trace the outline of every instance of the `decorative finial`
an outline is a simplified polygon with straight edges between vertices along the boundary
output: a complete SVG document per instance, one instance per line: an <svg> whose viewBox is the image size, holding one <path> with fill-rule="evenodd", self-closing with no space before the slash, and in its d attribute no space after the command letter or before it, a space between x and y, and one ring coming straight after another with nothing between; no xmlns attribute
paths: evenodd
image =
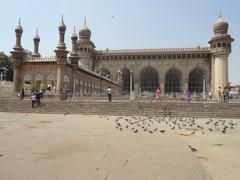
<svg viewBox="0 0 240 180"><path fill-rule="evenodd" d="M86 25L86 17L85 15L84 22L85 27Z"/></svg>
<svg viewBox="0 0 240 180"><path fill-rule="evenodd" d="M36 28L36 35L38 35L38 28Z"/></svg>
<svg viewBox="0 0 240 180"><path fill-rule="evenodd" d="M76 33L76 29L75 31L76 27L74 25L74 33Z"/></svg>
<svg viewBox="0 0 240 180"><path fill-rule="evenodd" d="M222 18L222 12L220 8L219 13L219 18Z"/></svg>
<svg viewBox="0 0 240 180"><path fill-rule="evenodd" d="M62 13L61 20L63 23L63 15Z"/></svg>
<svg viewBox="0 0 240 180"><path fill-rule="evenodd" d="M18 23L20 27L21 24L21 18L19 18L19 22Z"/></svg>

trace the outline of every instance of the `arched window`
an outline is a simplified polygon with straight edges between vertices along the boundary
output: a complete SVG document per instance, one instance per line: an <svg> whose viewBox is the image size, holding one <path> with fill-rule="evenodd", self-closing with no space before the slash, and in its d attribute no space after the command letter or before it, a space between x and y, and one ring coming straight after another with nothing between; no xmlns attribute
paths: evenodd
<svg viewBox="0 0 240 180"><path fill-rule="evenodd" d="M144 68L141 72L141 90L144 91L155 92L156 90L159 86L159 76L157 70L149 66L149 67Z"/></svg>
<svg viewBox="0 0 240 180"><path fill-rule="evenodd" d="M122 71L122 85L123 85L122 89L124 94L127 93L131 92L130 91L130 70L126 68L125 67Z"/></svg>
<svg viewBox="0 0 240 180"><path fill-rule="evenodd" d="M176 92L182 92L182 87L181 74L177 69L173 68L174 69L169 70L166 75L165 78L165 93Z"/></svg>
<svg viewBox="0 0 240 180"><path fill-rule="evenodd" d="M194 69L194 71L193 69L189 75L189 81L188 86L190 91L192 92L196 92L198 93L203 92L203 81L204 73L198 69Z"/></svg>
<svg viewBox="0 0 240 180"><path fill-rule="evenodd" d="M111 73L108 69L102 68L100 70L100 74L103 76L110 78Z"/></svg>

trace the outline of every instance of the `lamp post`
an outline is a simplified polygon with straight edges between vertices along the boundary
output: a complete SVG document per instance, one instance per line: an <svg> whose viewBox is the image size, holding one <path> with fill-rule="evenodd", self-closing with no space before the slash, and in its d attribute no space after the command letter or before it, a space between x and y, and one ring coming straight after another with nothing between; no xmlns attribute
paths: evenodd
<svg viewBox="0 0 240 180"><path fill-rule="evenodd" d="M130 101L134 100L133 99L133 94L132 87L133 81L132 83L133 80L132 75L133 77L133 73L134 72L130 71Z"/></svg>
<svg viewBox="0 0 240 180"><path fill-rule="evenodd" d="M76 93L76 79L74 77L73 86L73 99L75 99Z"/></svg>
<svg viewBox="0 0 240 180"><path fill-rule="evenodd" d="M203 75L203 100L206 100L206 77L207 76Z"/></svg>

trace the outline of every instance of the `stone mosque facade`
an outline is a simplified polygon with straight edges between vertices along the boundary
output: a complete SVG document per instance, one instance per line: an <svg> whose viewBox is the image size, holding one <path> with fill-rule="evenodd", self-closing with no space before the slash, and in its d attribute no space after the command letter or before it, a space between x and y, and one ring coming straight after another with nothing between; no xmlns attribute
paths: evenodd
<svg viewBox="0 0 240 180"><path fill-rule="evenodd" d="M56 95L68 90L78 96L85 95L97 95L105 92L105 89L110 86L115 94L129 93L130 89L130 76L132 79L132 88L136 96L144 92L155 92L156 88L160 86L162 94L175 93L181 93L188 88L192 92L200 93L211 91L213 95L216 94L219 87L223 88L228 85L228 57L231 52L231 43L234 41L228 33L228 24L220 15L213 27L214 34L208 43L209 47L179 48L147 49L136 49L114 50L109 49L103 50L96 50L94 44L91 40L91 32L86 23L86 18L83 26L79 31L78 36L75 31L71 36L72 46L70 52L66 50L65 39L66 26L62 18L58 28L59 32L59 42L55 50L55 57L42 58L38 50L40 38L37 32L33 39L34 45L34 50L31 57L27 56L21 44L21 37L24 30L20 24L15 28L16 38L16 44L11 52L14 71L14 90L15 92L28 88L34 90L45 91L49 86Z"/></svg>

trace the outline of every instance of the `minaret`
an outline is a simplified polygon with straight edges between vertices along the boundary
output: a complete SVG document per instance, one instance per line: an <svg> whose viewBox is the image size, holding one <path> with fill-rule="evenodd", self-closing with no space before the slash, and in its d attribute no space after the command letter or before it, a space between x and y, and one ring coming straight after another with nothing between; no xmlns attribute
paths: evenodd
<svg viewBox="0 0 240 180"><path fill-rule="evenodd" d="M13 51L9 52L12 54L12 63L14 72L13 79L14 82L13 87L13 91L15 92L19 92L21 87L20 86L21 82L20 84L19 73L20 69L19 68L21 64L24 60L24 57L26 54L24 50L21 45L21 39L23 31L23 29L21 25L21 20L20 18L17 26L15 30L16 38L16 44L13 48Z"/></svg>
<svg viewBox="0 0 240 180"><path fill-rule="evenodd" d="M34 45L34 52L32 53L32 57L35 58L42 56L39 54L39 46L40 38L38 34L38 28L36 31L36 34L33 39Z"/></svg>
<svg viewBox="0 0 240 180"><path fill-rule="evenodd" d="M95 46L93 42L90 40L91 36L91 32L89 28L87 26L86 18L85 16L84 23L84 24L79 31L78 49L78 54L80 58L78 63L80 67L81 66L84 67L88 69L93 70L93 55Z"/></svg>
<svg viewBox="0 0 240 180"><path fill-rule="evenodd" d="M59 32L59 43L56 50L54 50L56 55L56 60L58 65L57 76L57 89L56 89L58 94L62 94L61 93L63 90L63 84L64 68L67 62L67 54L69 53L66 49L65 43L64 41L64 37L66 29L66 27L63 20L63 14L62 17L59 27L58 26Z"/></svg>
<svg viewBox="0 0 240 180"><path fill-rule="evenodd" d="M231 52L231 43L234 41L228 33L228 24L222 17L221 11L218 19L214 25L213 30L214 30L214 34L213 38L209 41L211 52L211 83L212 85L211 90L213 94L216 94L220 86L222 92L224 88L224 87L228 85L228 57Z"/></svg>
<svg viewBox="0 0 240 180"><path fill-rule="evenodd" d="M66 46L64 41L65 37L66 25L64 24L63 15L62 16L61 21L58 27L59 31L59 43L56 50L55 51L57 60L65 60L66 62L67 58L67 54L70 52L66 51Z"/></svg>
<svg viewBox="0 0 240 180"><path fill-rule="evenodd" d="M19 17L19 21L17 26L15 30L16 38L16 44L14 48L13 49L17 51L19 51L23 50L21 44L21 38L23 31L23 29L21 25L21 20Z"/></svg>
<svg viewBox="0 0 240 180"><path fill-rule="evenodd" d="M72 50L70 54L69 58L71 62L71 64L77 65L78 64L78 60L77 47L77 43L78 37L75 31L75 25L74 27L74 31L71 37L72 43Z"/></svg>

